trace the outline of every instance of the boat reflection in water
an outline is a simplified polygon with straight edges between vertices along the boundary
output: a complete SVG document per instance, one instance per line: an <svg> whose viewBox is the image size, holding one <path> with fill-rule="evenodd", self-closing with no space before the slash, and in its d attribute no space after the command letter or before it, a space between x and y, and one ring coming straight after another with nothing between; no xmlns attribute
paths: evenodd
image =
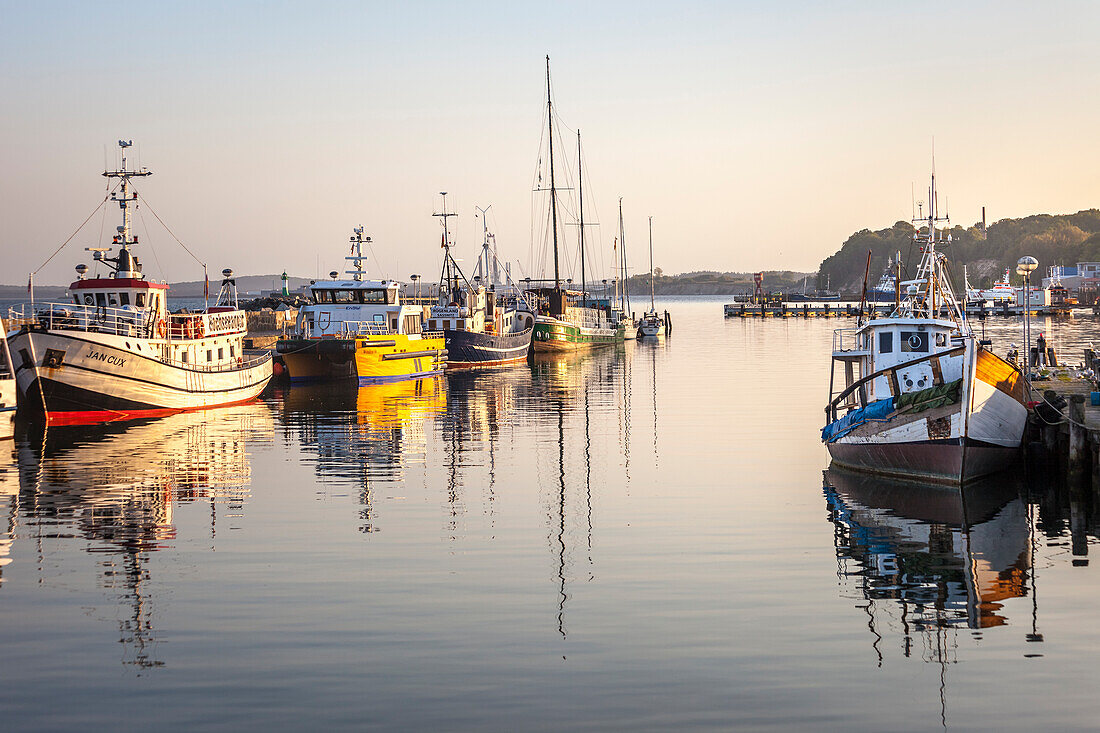
<svg viewBox="0 0 1100 733"><path fill-rule="evenodd" d="M890 481L833 467L826 472L824 489L835 531L835 540L840 576L856 599L866 601L868 615L897 614L897 628L904 629L903 652L909 657L912 643L911 632L957 626L978 630L1007 624L1004 601L1026 596L1032 557L1027 504L1019 497L1019 486L1003 475L969 486L963 490ZM872 624L875 629L894 628L883 619Z"/></svg>
<svg viewBox="0 0 1100 733"><path fill-rule="evenodd" d="M220 504L223 515L239 516L248 497L251 474L247 445L271 440L274 422L267 404L251 403L212 411L179 413L158 419L95 427L29 428L17 437L18 463L4 466L0 501L6 501L6 533L0 541L0 563L23 542L36 547L40 566L11 564L2 569L10 574L42 572L41 562L64 563L67 559L55 540L80 539L88 541L82 549L99 557L100 583L125 610L117 615L124 663L142 668L163 666L156 653L155 604L147 591L155 566L153 554L172 545L176 537L173 507L198 502L209 503L211 544L215 541Z"/></svg>
<svg viewBox="0 0 1100 733"><path fill-rule="evenodd" d="M372 480L402 480L408 467L426 462L428 447L427 427L447 407L446 379L442 376L396 382L359 386L354 383L338 382L319 385L296 385L286 393L276 393L282 404L282 427L287 434L297 439L308 453L316 453L314 468L323 486L330 482L342 488L349 481L358 486L358 501L362 507L360 532L369 533L376 530Z"/></svg>

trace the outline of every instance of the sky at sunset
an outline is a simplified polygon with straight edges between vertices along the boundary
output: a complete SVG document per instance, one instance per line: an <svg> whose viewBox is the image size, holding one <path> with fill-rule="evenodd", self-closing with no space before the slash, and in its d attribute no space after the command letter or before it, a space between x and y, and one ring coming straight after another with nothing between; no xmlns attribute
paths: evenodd
<svg viewBox="0 0 1100 733"><path fill-rule="evenodd" d="M279 272L309 277L342 267L351 229L362 223L375 242L370 274L405 279L413 271L433 280L439 272L438 191L448 190L459 257L472 266L481 232L473 207L487 205L501 255L530 275L544 271L531 240L545 200L533 192L545 104L544 56L552 57L555 102L566 134L581 128L591 186L585 209L601 222L595 261L609 263L618 197L622 197L632 262L644 263L646 216L654 216L655 263L666 271L788 269L811 271L856 229L885 227L910 216L911 190L925 187L934 137L938 179L955 224L972 225L986 205L989 220L1038 213L1062 213L1100 206L1100 3L904 3L566 2L542 3L4 3L0 4L0 142L4 172L0 185L4 284L21 283L88 215L104 196L104 155L114 162L119 138L134 139L137 159L155 173L138 187L148 204L136 226L147 276L177 281L202 277L195 264L153 220L149 207L215 272L228 265L243 274ZM35 276L38 283L68 283L74 265L118 223L117 207L94 217L63 253Z"/></svg>

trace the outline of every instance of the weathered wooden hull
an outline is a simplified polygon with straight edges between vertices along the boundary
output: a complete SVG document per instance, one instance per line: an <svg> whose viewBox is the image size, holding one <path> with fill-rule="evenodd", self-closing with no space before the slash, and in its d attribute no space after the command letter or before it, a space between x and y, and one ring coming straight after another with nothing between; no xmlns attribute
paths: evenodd
<svg viewBox="0 0 1100 733"><path fill-rule="evenodd" d="M960 484L997 472L1012 462L1020 447L1027 419L1022 376L1013 366L984 350L972 348L966 352L960 398L953 403L917 412L898 411L886 417L867 421L826 443L834 462L851 469L942 483Z"/></svg>
<svg viewBox="0 0 1100 733"><path fill-rule="evenodd" d="M546 316L539 316L534 326L533 343L534 351L540 353L557 353L621 343L624 339L623 328L589 328L578 326L570 322Z"/></svg>

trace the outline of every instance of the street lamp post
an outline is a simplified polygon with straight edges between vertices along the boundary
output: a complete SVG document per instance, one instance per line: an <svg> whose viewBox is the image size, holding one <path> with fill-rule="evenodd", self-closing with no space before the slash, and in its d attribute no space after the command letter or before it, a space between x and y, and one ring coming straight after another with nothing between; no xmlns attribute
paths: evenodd
<svg viewBox="0 0 1100 733"><path fill-rule="evenodd" d="M1038 267L1038 262L1034 257L1024 256L1018 260L1016 272L1024 277L1025 285L1025 341L1026 355L1025 359L1026 367L1026 379L1030 381L1032 364L1031 357L1030 312L1030 275Z"/></svg>

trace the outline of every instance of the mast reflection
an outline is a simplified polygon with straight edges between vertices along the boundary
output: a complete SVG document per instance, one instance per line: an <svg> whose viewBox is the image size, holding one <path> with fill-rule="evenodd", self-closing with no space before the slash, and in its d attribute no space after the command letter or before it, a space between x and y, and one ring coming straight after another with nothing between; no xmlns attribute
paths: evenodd
<svg viewBox="0 0 1100 733"><path fill-rule="evenodd" d="M614 411L620 431L619 445L624 469L629 467L629 372L630 348L566 355L538 355L532 365L532 390L540 408L531 410L532 414L552 428L553 440L540 442L537 448L536 470L544 500L548 529L547 542L554 560L553 575L556 591L556 629L563 639L567 637L566 608L570 595L569 585L576 575L574 554L579 546L583 549L587 563L587 580L594 580L592 470L594 461L593 442L593 413Z"/></svg>
<svg viewBox="0 0 1100 733"><path fill-rule="evenodd" d="M156 605L150 594L153 553L170 548L177 532L173 519L174 505L209 501L211 517L210 542L215 543L218 505L225 505L238 516L247 498L251 474L247 444L270 440L273 430L271 411L261 402L203 412L181 413L154 420L85 428L33 428L18 437L18 492L8 495L8 543L33 545L40 575L58 545L50 540L86 540L84 551L99 556L100 585L111 592L125 610L118 621L124 663L142 670L164 665L157 655ZM16 566L8 572L36 572Z"/></svg>

